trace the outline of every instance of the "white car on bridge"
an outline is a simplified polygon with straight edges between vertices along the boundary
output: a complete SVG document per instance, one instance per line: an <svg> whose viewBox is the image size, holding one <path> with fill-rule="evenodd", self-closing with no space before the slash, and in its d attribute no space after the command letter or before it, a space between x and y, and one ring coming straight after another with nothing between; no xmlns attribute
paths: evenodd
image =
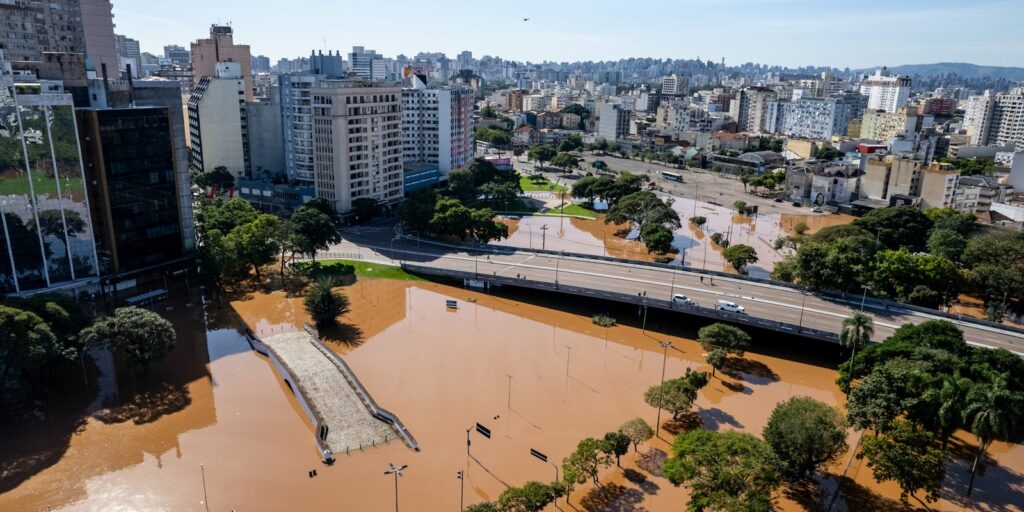
<svg viewBox="0 0 1024 512"><path fill-rule="evenodd" d="M672 297L672 302L675 304L679 304L687 306L697 306L697 302L690 298L685 295L679 294L674 294Z"/></svg>
<svg viewBox="0 0 1024 512"><path fill-rule="evenodd" d="M742 306L730 301L724 300L718 300L715 309L717 310L745 314L745 308Z"/></svg>

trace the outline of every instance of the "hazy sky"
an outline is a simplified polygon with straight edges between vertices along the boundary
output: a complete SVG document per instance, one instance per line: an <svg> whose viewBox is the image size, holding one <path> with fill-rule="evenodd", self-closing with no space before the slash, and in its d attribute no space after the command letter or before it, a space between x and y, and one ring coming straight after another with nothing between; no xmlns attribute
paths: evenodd
<svg viewBox="0 0 1024 512"><path fill-rule="evenodd" d="M750 62L786 65L830 65L855 68L918 63L965 62L987 65L1024 66L1024 1L1018 0L593 0L515 0L507 2L455 0L113 0L117 33L140 40L142 50L161 55L164 44L183 44L207 35L211 22L232 23L236 42L251 44L252 53L276 58L308 55L311 48L348 51L357 44L392 57L400 53L411 56L420 51L443 51L450 57L467 48L477 57L492 55L526 61L614 60L631 57L726 59L727 64Z"/></svg>

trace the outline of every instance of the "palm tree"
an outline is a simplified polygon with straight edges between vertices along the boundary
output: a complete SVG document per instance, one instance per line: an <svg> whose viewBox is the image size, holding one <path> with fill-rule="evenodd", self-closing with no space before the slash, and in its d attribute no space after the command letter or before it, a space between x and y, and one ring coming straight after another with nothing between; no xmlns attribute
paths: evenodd
<svg viewBox="0 0 1024 512"><path fill-rule="evenodd" d="M851 355L848 373L851 383L854 375L853 370L854 359L857 348L870 342L873 332L873 320L862 312L856 312L851 316L843 321L839 337L840 344L844 347L851 349Z"/></svg>
<svg viewBox="0 0 1024 512"><path fill-rule="evenodd" d="M958 370L952 375L943 376L942 386L938 391L938 400L940 405L938 411L938 417L939 433L942 439L942 449L945 450L952 434L963 425L963 410L967 400L967 396L972 386L972 381L961 376Z"/></svg>
<svg viewBox="0 0 1024 512"><path fill-rule="evenodd" d="M983 458L990 443L994 440L1007 440L1018 431L1018 423L1021 419L1021 410L1024 405L1024 393L1011 391L1007 387L1007 375L995 375L990 382L977 384L970 389L962 415L964 423L979 440L979 448L971 468L971 475L967 492L967 496L971 495L974 479L979 463Z"/></svg>

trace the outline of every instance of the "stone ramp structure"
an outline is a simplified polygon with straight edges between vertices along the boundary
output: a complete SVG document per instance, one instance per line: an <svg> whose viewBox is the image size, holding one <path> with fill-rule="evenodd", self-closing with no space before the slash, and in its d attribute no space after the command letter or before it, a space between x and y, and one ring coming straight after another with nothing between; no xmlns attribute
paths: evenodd
<svg viewBox="0 0 1024 512"><path fill-rule="evenodd" d="M315 332L295 331L258 339L250 333L247 337L254 349L268 356L290 386L302 406L313 422L317 432L317 442L322 454L326 450L338 454L384 443L400 438L413 449L420 449L415 441L398 419L392 414L378 407L343 360L320 343Z"/></svg>

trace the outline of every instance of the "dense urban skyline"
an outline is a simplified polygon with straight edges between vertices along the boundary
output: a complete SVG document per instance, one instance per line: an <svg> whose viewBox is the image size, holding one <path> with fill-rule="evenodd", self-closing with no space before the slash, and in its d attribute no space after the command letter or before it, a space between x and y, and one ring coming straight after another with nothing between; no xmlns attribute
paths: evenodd
<svg viewBox="0 0 1024 512"><path fill-rule="evenodd" d="M160 54L164 44L186 44L207 33L210 23L232 23L240 40L252 45L253 53L267 55L274 59L307 54L310 49L347 49L358 44L390 56L440 50L451 56L463 50L521 61L593 61L640 57L723 59L729 64L753 62L794 67L816 65L857 68L941 62L963 62L982 65L1024 66L1024 35L1015 22L1024 16L1024 3L999 0L964 2L911 0L897 4L873 0L855 4L801 0L641 0L627 5L603 0L586 3L525 1L493 14L467 5L425 10L423 4L409 0L392 0L383 11L380 3L335 4L302 0L291 1L286 7L258 8L237 0L216 3L182 0L172 10L162 3L130 1L113 2L117 32L140 40L143 51ZM756 10L758 15L735 15Z"/></svg>

